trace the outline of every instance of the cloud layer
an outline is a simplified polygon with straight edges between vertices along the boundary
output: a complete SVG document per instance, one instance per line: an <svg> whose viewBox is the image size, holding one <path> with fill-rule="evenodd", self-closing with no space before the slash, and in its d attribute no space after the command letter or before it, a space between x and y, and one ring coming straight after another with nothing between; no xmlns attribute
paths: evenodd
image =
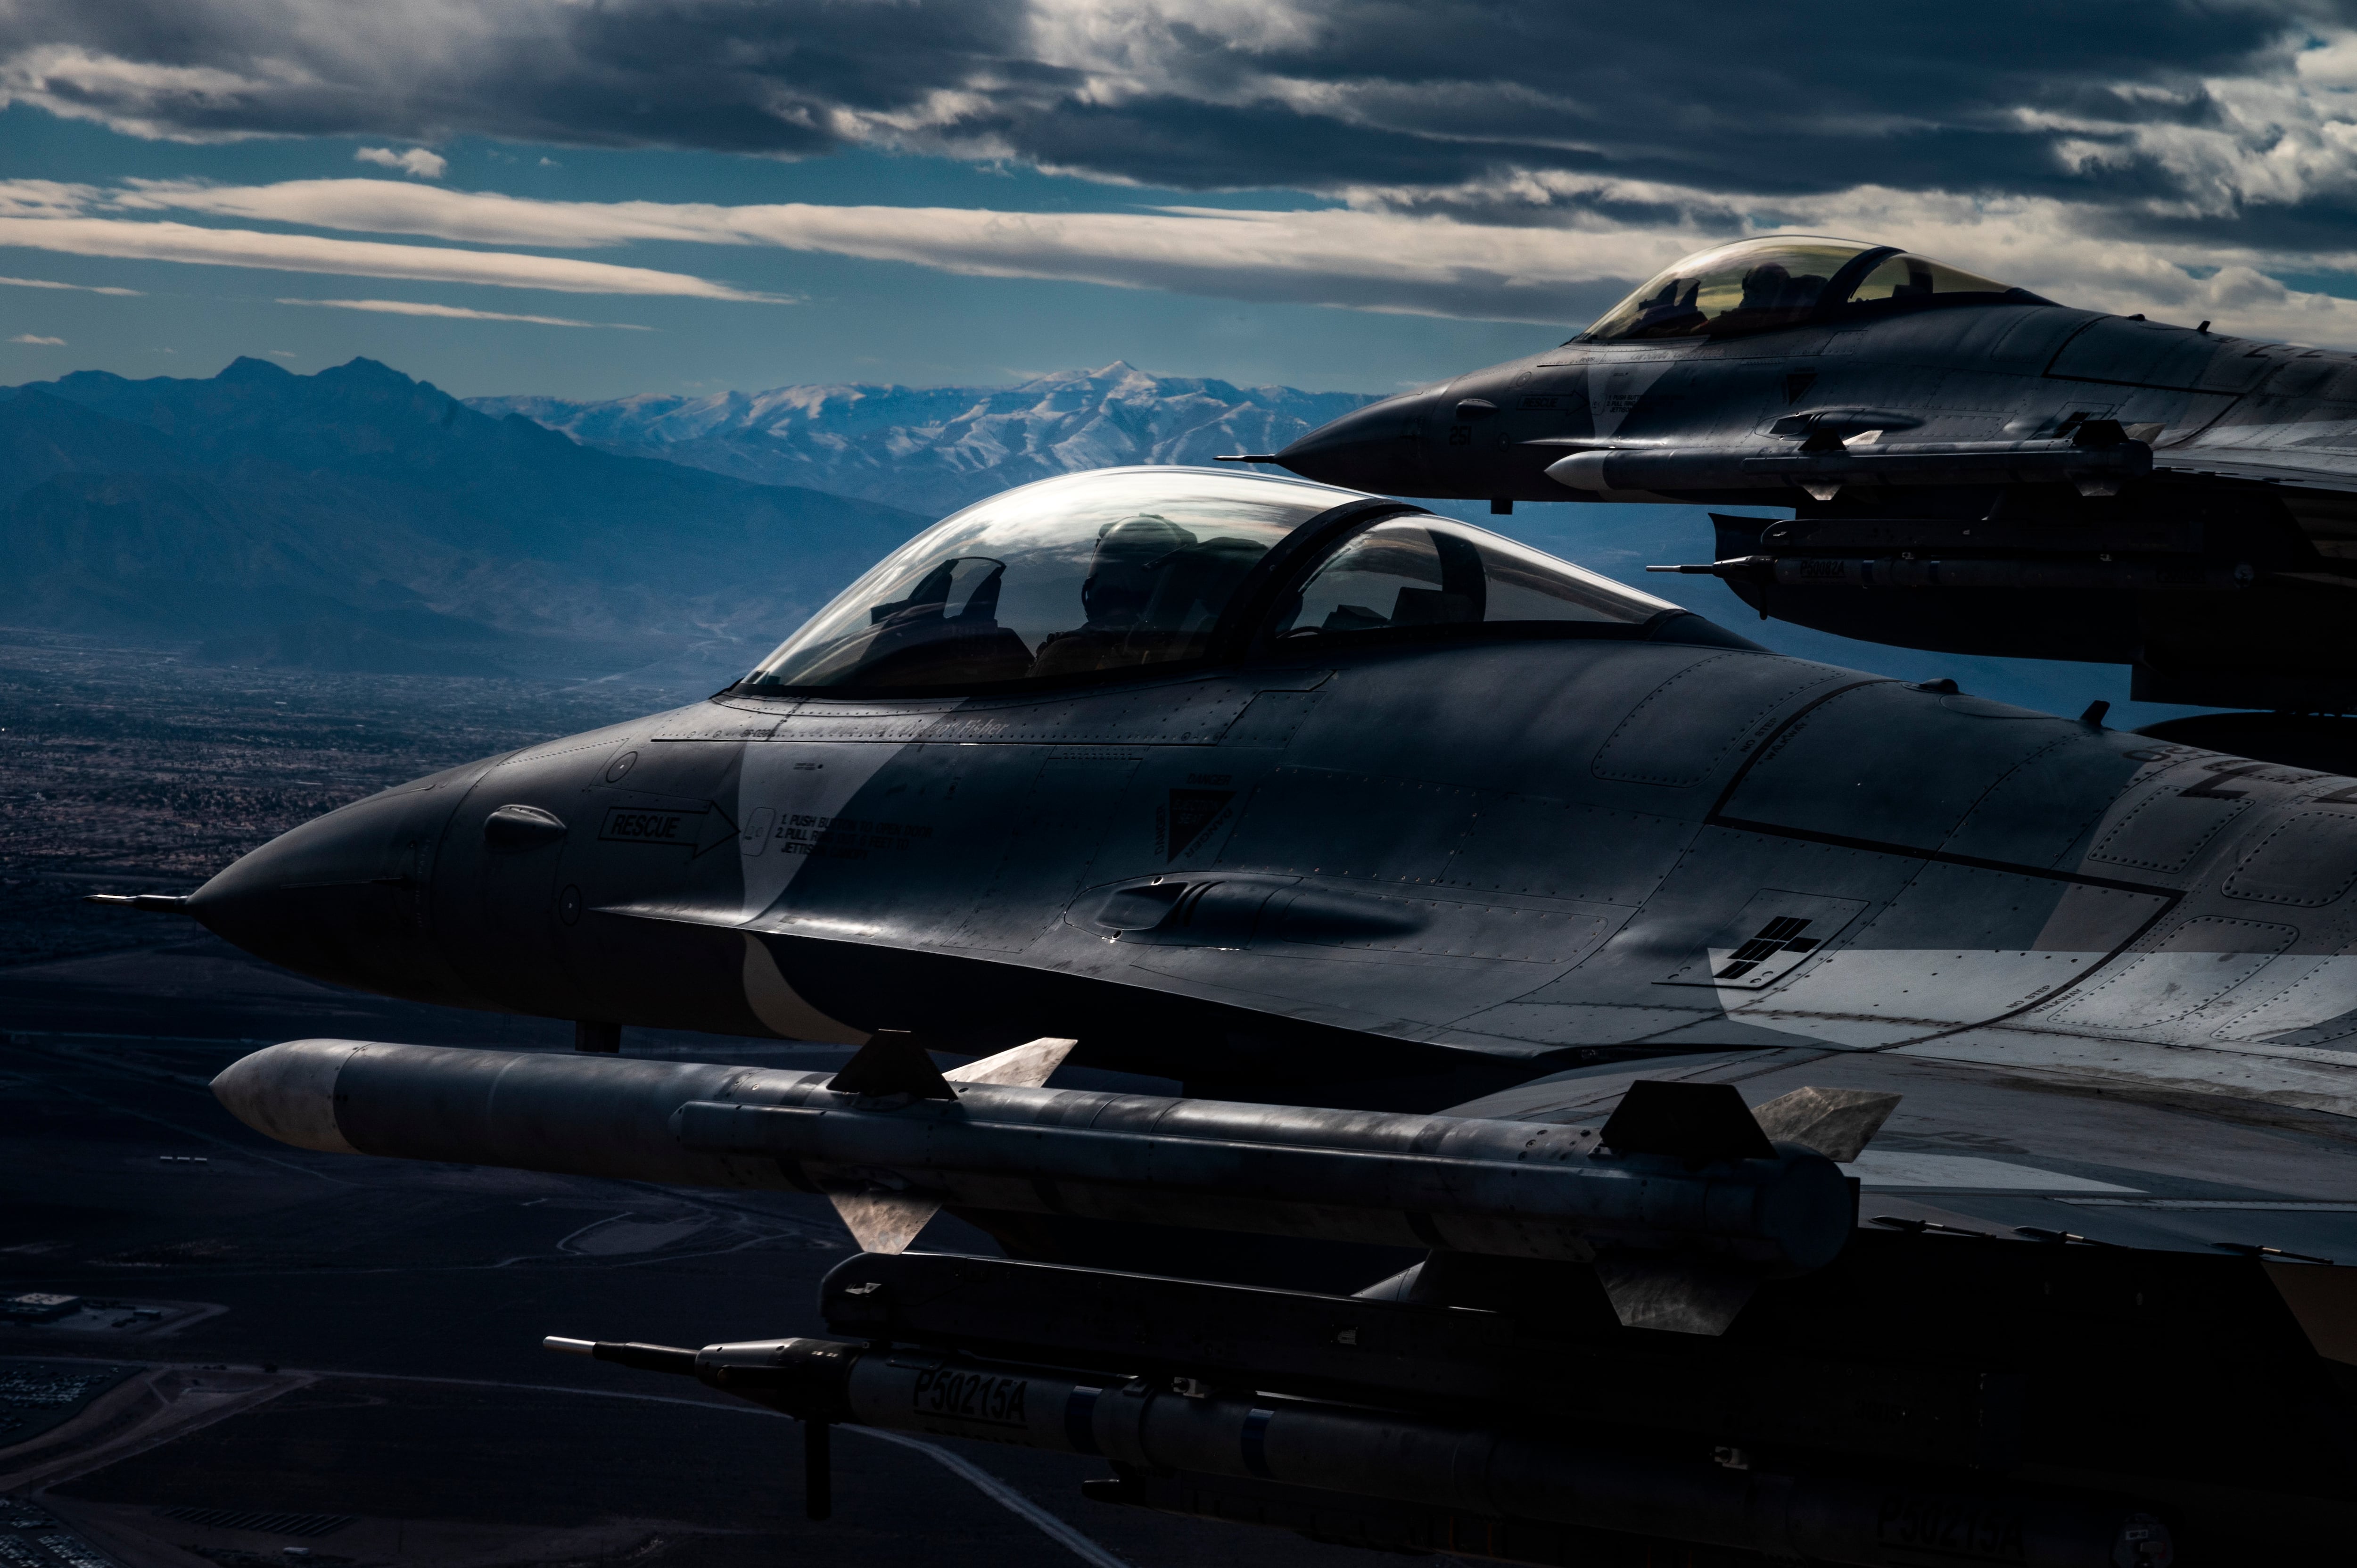
<svg viewBox="0 0 2357 1568"><path fill-rule="evenodd" d="M2357 342L2350 306L2315 285L2357 275L2357 16L2340 0L2083 0L2066 15L2021 0L1909 12L1843 0L1796 10L1704 0L1677 8L1469 0L382 0L361 9L330 0L0 0L0 97L140 135L195 141L327 134L371 138L356 156L406 176L221 189L160 185L99 195L18 181L0 222L0 243L372 276L594 292L747 298L745 291L683 274L524 252L673 242L825 252L965 272L1574 326L1674 254L1742 233L1803 229L1904 243L2082 305L2218 319L2233 330ZM431 186L449 171L432 145L465 134L575 145L689 147L798 158L856 145L1019 162L1119 185L1308 190L1337 205L1281 214L1181 208L1046 214L933 209L537 202ZM204 226L252 222L406 238L403 244Z"/></svg>
<svg viewBox="0 0 2357 1568"><path fill-rule="evenodd" d="M282 297L275 302L282 305L334 308L370 313L443 319L522 323L572 328L608 328L624 330L645 331L651 328L627 323L608 323L536 315L506 313L420 302L375 299L325 299Z"/></svg>
<svg viewBox="0 0 2357 1568"><path fill-rule="evenodd" d="M142 292L124 287L75 285L58 281L0 276L0 286L7 286L92 293L116 296L136 296Z"/></svg>
<svg viewBox="0 0 2357 1568"><path fill-rule="evenodd" d="M681 296L728 301L778 303L777 297L683 274L568 258L363 241L90 214L126 204L100 188L39 181L0 181L0 244L80 255L587 294ZM352 182L403 189L390 181Z"/></svg>
<svg viewBox="0 0 2357 1568"><path fill-rule="evenodd" d="M1276 188L1558 206L1561 187L1512 188L1517 174L1643 182L1750 200L1868 187L2085 198L2151 217L2266 211L2293 221L2345 210L2357 188L2348 125L2357 56L2341 6L2318 0L2083 0L2064 19L2032 0L1904 10L1846 0L1792 9L1697 0L1675 11L1576 0L1541 6L1480 0L782 0L750 7L734 0L380 0L363 9L331 0L13 0L0 11L0 94L140 134L199 140L267 134L360 134L432 144L462 134L594 145L694 147L799 156L859 143L994 156L1175 188Z"/></svg>
<svg viewBox="0 0 2357 1568"><path fill-rule="evenodd" d="M134 181L120 189L38 182L0 183L1 242L317 272L599 293L758 298L695 276L566 257L191 225L163 214L534 251L608 251L645 243L772 248L902 263L972 275L1041 278L1253 300L1577 327L1648 274L1709 242L1772 228L1729 213L1715 227L1680 219L1612 223L1592 214L1558 227L1378 208L1278 210L1185 208L1081 213L874 206L552 201L363 177L226 187L188 181ZM2308 341L2357 342L2357 303L2282 284L2265 271L2272 259L2234 231L2135 243L2106 235L2102 213L2054 198L1978 199L1864 188L1786 202L1792 228L1869 240L1893 240L2077 306L2220 321L2222 330ZM2314 252L2311 267L2357 274L2357 235L2349 249Z"/></svg>

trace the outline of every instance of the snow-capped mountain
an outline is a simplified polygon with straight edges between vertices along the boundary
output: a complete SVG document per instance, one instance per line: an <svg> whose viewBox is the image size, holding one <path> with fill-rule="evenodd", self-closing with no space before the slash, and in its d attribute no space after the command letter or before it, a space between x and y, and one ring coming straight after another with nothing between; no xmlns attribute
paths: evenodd
<svg viewBox="0 0 2357 1568"><path fill-rule="evenodd" d="M937 516L1010 486L1070 471L1133 463L1208 464L1220 453L1275 450L1300 435L1368 401L1367 395L1269 387L1242 388L1215 380L1155 377L1117 361L1096 371L1062 371L1009 387L917 388L866 385L803 385L695 398L650 394L600 402L522 396L469 399L470 406L495 416L517 413L587 445L630 456L657 457L765 484L803 487Z"/></svg>

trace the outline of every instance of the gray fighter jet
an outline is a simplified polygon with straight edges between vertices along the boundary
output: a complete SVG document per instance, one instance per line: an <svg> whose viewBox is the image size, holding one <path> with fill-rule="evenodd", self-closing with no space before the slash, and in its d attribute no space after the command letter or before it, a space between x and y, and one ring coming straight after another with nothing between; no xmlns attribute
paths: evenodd
<svg viewBox="0 0 2357 1568"><path fill-rule="evenodd" d="M2335 713L2357 709L2357 645L2343 634L2357 596L2357 356L2078 309L1889 246L1784 236L1722 245L1673 265L1566 344L1368 405L1259 460L1320 480L1393 494L1492 500L1660 501L1792 509L1789 521L1720 515L1715 562L1671 565L1718 575L1761 614L1873 641L1947 651L2131 664L2138 700Z"/></svg>
<svg viewBox="0 0 2357 1568"><path fill-rule="evenodd" d="M886 560L726 692L686 708L468 765L340 809L244 857L176 907L246 949L319 978L429 1003L572 1018L589 1058L317 1040L270 1047L224 1072L216 1092L250 1124L307 1148L827 1193L867 1249L828 1284L830 1337L682 1349L573 1339L560 1347L705 1378L812 1423L856 1421L1109 1456L1108 1500L1290 1527L1364 1544L1555 1563L1683 1561L2123 1564L2267 1560L2337 1549L2357 1461L2349 1418L2357 1365L2357 783L1772 654L1676 606L1410 504L1290 479L1159 467L1080 474L1009 491L947 519ZM629 1024L860 1044L835 1076L637 1060L609 1053ZM1239 1283L1187 1236L1389 1249L1313 1292ZM947 1259L905 1250L944 1204L1000 1236L1011 1260ZM1064 1063L1178 1080L1133 1095L1057 1085ZM942 1074L925 1047L981 1060Z"/></svg>

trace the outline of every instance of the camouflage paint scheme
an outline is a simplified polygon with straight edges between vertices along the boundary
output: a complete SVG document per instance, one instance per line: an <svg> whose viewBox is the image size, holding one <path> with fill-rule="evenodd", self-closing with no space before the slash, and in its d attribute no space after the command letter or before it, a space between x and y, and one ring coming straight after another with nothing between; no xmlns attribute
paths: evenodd
<svg viewBox="0 0 2357 1568"><path fill-rule="evenodd" d="M1092 1062L1196 1081L1328 1080L1487 1057L1548 1068L1665 1053L1810 1047L2233 1094L2346 1115L2357 1111L2344 1044L2357 1030L2357 784L1769 653L1682 615L1624 637L1362 646L1037 693L880 700L732 695L467 766L341 809L247 856L195 896L191 911L233 941L318 977L429 1003L737 1034L850 1041L892 1027L981 1050L1046 1034L1082 1038ZM528 843L501 842L495 811L544 813Z"/></svg>

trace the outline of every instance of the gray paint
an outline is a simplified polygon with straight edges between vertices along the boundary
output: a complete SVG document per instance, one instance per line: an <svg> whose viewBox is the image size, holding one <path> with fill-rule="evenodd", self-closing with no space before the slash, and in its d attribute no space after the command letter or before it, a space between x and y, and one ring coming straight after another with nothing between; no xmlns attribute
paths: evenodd
<svg viewBox="0 0 2357 1568"><path fill-rule="evenodd" d="M1048 1032L1077 1037L1115 1067L1149 997L1222 1010L1187 1028L1335 1026L1433 1047L1532 1058L1569 1046L1779 1045L1947 1052L2054 1057L2057 1040L2106 1044L2109 1074L2255 1091L2330 1110L2357 1109L2337 1069L2237 1049L2271 1035L2329 1042L2357 1033L2356 811L2350 780L2236 759L1767 654L1639 642L1577 640L1387 648L1342 661L1133 682L1039 701L715 703L518 754L334 812L241 861L196 897L194 911L233 940L322 977L433 1002L748 1034L1004 1027L990 1047ZM2072 1000L2148 957L2147 974L2184 962L2239 977L2199 1007L2168 1015ZM1714 982L1749 922L1784 915L1815 945L1766 984ZM494 851L484 822L506 805L531 806L568 824L562 842ZM1301 708L1283 745L1222 742L1263 693ZM1229 798L1174 849L1168 803L1190 789ZM1196 895L1165 921L1101 916L1177 882ZM765 811L773 836L747 854L740 826ZM2259 953L2236 920L2288 934ZM429 872L387 872L412 843ZM668 830L661 843L626 836L646 821Z"/></svg>

